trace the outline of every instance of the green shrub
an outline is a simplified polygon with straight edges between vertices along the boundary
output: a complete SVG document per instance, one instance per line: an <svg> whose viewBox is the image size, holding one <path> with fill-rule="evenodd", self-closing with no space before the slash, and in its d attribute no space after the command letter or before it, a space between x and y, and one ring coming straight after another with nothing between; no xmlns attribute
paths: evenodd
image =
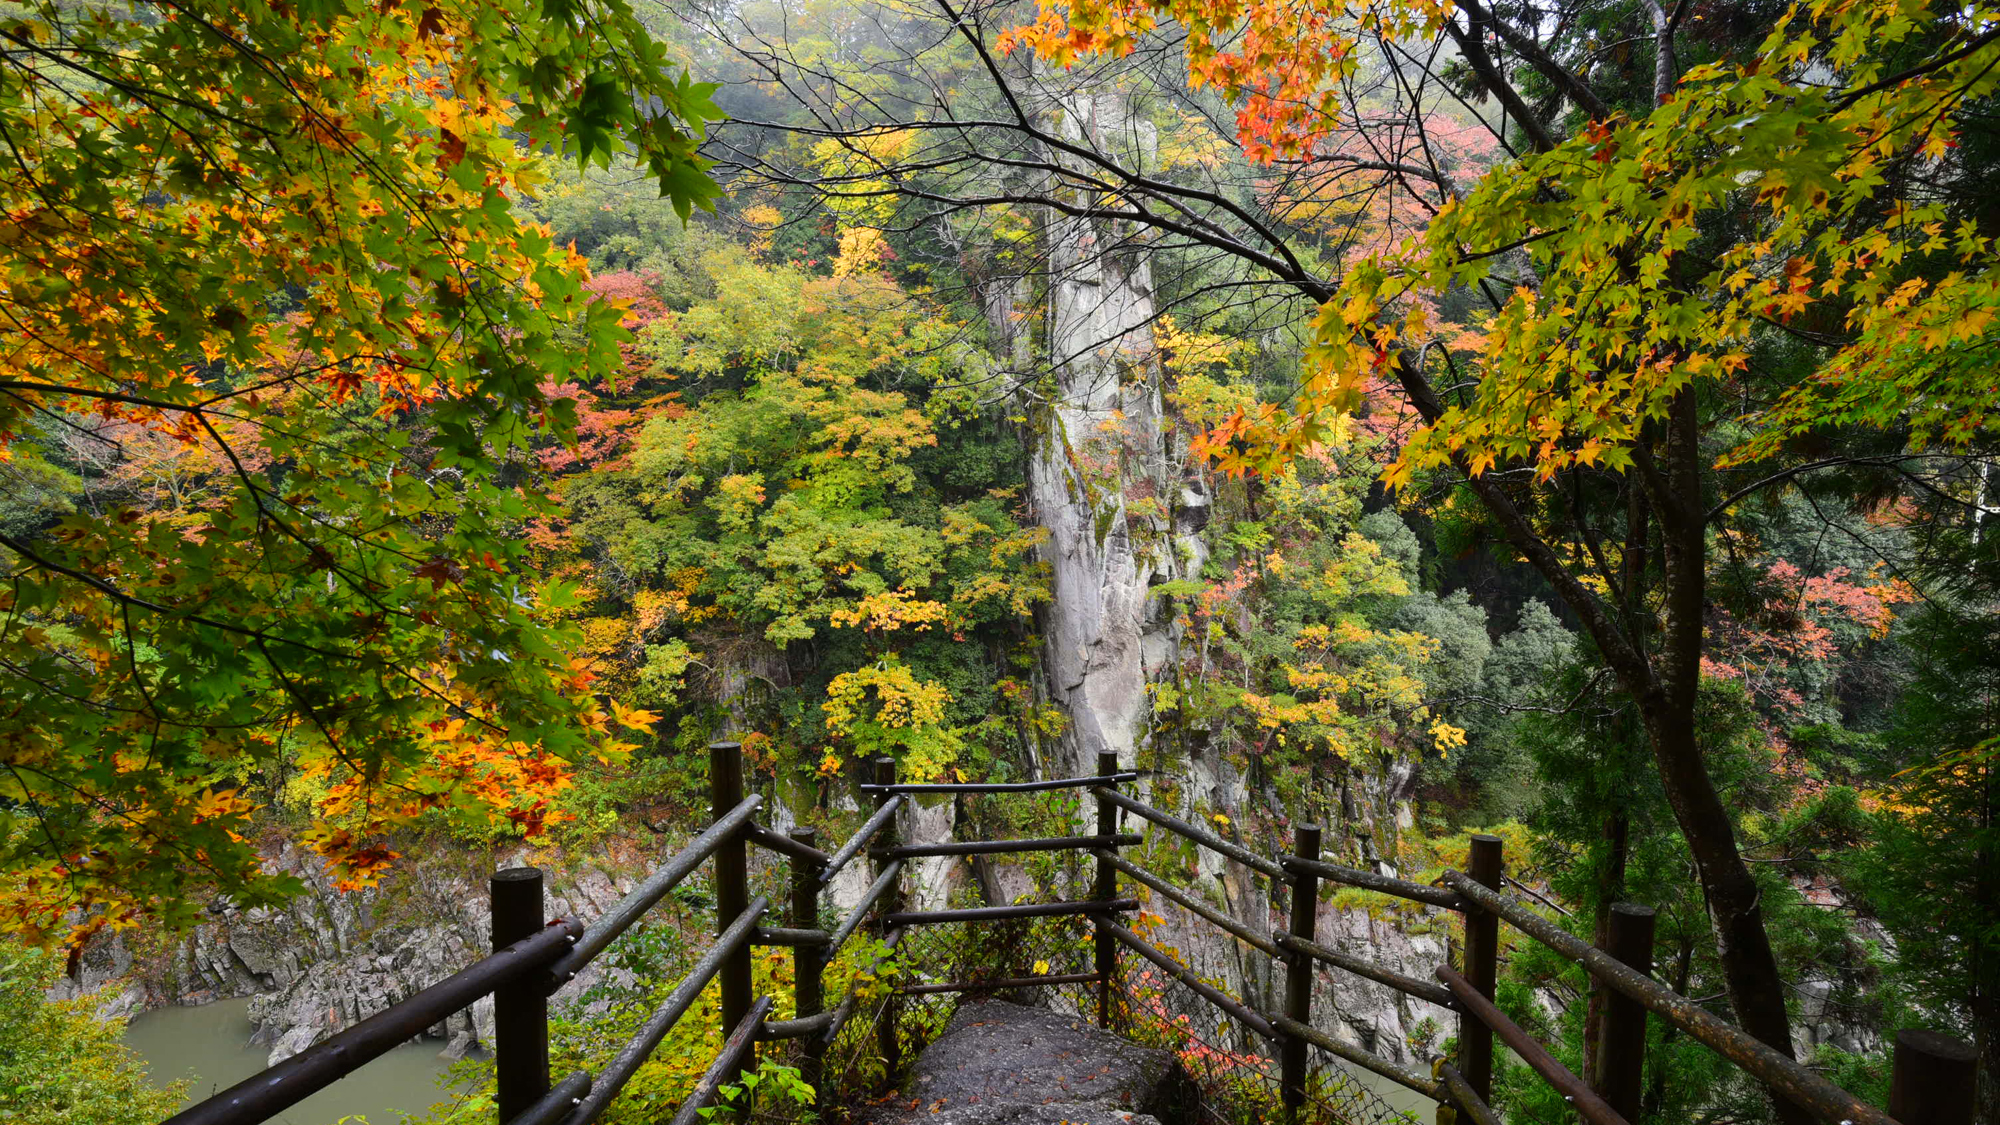
<svg viewBox="0 0 2000 1125"><path fill-rule="evenodd" d="M122 1043L123 1023L99 1021L89 1000L50 1002L44 998L60 969L51 955L13 943L0 944L0 1122L57 1125L153 1125L176 1111L187 1093L184 1082L160 1090L149 1081L141 1058Z"/></svg>

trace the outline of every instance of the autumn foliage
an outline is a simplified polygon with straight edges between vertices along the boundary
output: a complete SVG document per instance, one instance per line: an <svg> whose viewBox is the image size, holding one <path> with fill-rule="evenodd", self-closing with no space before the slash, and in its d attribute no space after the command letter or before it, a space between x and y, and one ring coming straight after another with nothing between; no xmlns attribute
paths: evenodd
<svg viewBox="0 0 2000 1125"><path fill-rule="evenodd" d="M1461 359L1481 376L1475 402L1452 406L1412 437L1390 479L1453 462L1479 473L1499 463L1530 462L1545 476L1570 465L1626 465L1637 430L1687 385L1735 386L1746 369L1752 338L1767 325L1823 322L1843 340L1815 374L1751 413L1734 459L1766 457L1787 439L1834 422L1911 430L1913 440L1963 444L1992 427L1990 379L1969 357L2000 309L2000 263L1989 236L1948 220L1945 204L1897 192L1900 170L1943 160L1995 84L1993 13L1824 0L1792 6L1747 60L1691 67L1665 102L1645 115L1610 114L1497 172L1445 204L1423 230L1349 268L1316 323L1315 371L1292 411L1247 413L1219 428L1206 451L1235 469L1272 468L1319 438L1322 411L1355 408L1363 389L1397 363L1423 363L1460 329L1437 323L1432 301L1453 287L1498 285L1507 298L1480 324L1482 339ZM1436 36L1455 9L1418 0L1390 5L1213 3L1208 0L1048 0L1036 22L1002 39L1062 64L1089 52L1128 53L1146 31L1172 20L1186 31L1190 80L1238 99L1240 144L1253 160L1332 152L1362 107L1341 103L1340 80L1354 72L1357 45L1375 34ZM1718 251L1690 254L1699 216L1736 211L1735 240ZM1510 248L1526 249L1540 278L1531 288L1494 277Z"/></svg>
<svg viewBox="0 0 2000 1125"><path fill-rule="evenodd" d="M624 150L645 158L683 213L714 194L694 155L709 89L671 78L660 49L622 5L324 3L165 5L156 10L38 4L0 20L9 47L0 92L11 169L1 182L0 299L10 343L0 361L0 470L11 480L94 481L59 519L11 526L0 537L1 798L0 927L47 939L129 924L146 908L178 919L197 909L196 882L260 903L293 886L262 869L247 835L259 793L287 786L306 798L305 838L353 882L370 880L390 857L382 830L430 815L542 827L573 758L621 752L617 730L647 717L605 706L551 624L567 594L521 571L525 547L513 530L546 509L545 499L501 475L542 434L573 441L575 410L554 388L602 383L619 373L620 311L585 289L582 261L513 209L547 180L545 150L597 161Z"/></svg>

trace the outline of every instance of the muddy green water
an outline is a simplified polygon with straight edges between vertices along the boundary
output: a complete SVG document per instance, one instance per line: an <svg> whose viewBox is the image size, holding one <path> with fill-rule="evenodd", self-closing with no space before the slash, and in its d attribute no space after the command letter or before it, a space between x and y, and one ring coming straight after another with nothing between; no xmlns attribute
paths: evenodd
<svg viewBox="0 0 2000 1125"><path fill-rule="evenodd" d="M192 1082L188 1104L201 1101L266 1067L267 1049L248 1044L253 1027L247 1017L247 998L191 1007L168 1007L144 1013L129 1023L124 1040L146 1059L151 1079L163 1086L181 1078ZM330 1125L348 1118L362 1117L371 1125L396 1125L408 1113L417 1113L453 1095L439 1084L448 1064L438 1056L442 1041L421 1040L394 1050L272 1120L283 1125Z"/></svg>
<svg viewBox="0 0 2000 1125"><path fill-rule="evenodd" d="M1419 1122L1429 1123L1436 1119L1437 1103L1398 1084L1366 1070L1343 1063L1330 1063L1331 1067L1339 1071L1342 1075L1374 1096L1375 1101L1394 1111L1411 1115ZM1370 1105L1371 1111L1378 1106Z"/></svg>

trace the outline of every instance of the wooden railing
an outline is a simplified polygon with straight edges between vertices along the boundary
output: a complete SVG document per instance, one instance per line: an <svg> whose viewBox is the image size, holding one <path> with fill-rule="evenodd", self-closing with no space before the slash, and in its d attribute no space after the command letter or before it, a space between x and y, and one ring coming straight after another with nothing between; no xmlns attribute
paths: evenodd
<svg viewBox="0 0 2000 1125"><path fill-rule="evenodd" d="M711 746L711 824L594 923L545 918L543 872L533 868L503 869L490 879L493 953L465 970L168 1119L167 1125L253 1125L267 1120L484 997L493 997L497 1116L503 1125L587 1125L594 1122L714 980L719 982L725 1043L672 1122L691 1125L748 1058L758 1039L803 1038L809 1067L819 1059L857 1007L852 995L831 1012L822 1010L821 972L834 951L868 918L870 906L893 890L893 878L880 880L860 907L832 933L818 929L820 889L879 833L889 831L900 798L887 799L859 832L832 857L814 847L810 828L782 837L753 821L763 799L744 794L740 746L725 742ZM719 922L716 940L616 1056L595 1075L580 1071L551 1082L547 1001L691 874L712 860ZM771 997L752 997L750 950L755 945L792 947L797 961L797 1019L770 1021ZM764 927L769 902L748 895L747 849L753 842L786 856L792 867L791 928Z"/></svg>
<svg viewBox="0 0 2000 1125"><path fill-rule="evenodd" d="M265 1121L490 993L493 998L499 1125L591 1125L714 980L719 983L724 1044L671 1121L689 1125L749 1063L759 1041L799 1040L802 1080L820 1088L826 1054L862 1004L854 991L827 1009L823 973L835 954L865 925L892 949L912 927L1081 914L1093 923L1093 971L903 985L885 999L876 1048L890 1077L899 1071L896 997L1091 984L1099 1025L1111 1024L1122 949L1129 950L1278 1050L1280 1100L1293 1121L1306 1103L1312 1047L1415 1091L1479 1125L1500 1125L1490 1104L1496 1036L1592 1125L1624 1125L1638 1116L1647 1019L1660 1017L1827 1125L1972 1125L1974 1058L1967 1045L1934 1032L1906 1031L1897 1037L1889 1112L1885 1114L1651 979L1652 911L1625 903L1615 907L1606 948L1591 947L1503 892L1504 858L1498 837L1473 836L1467 872L1447 871L1430 886L1324 861L1318 827L1296 827L1291 855L1268 858L1123 793L1118 786L1139 777L1100 754L1097 776L1018 783L898 784L891 760L879 759L864 790L876 806L861 828L831 855L819 849L810 827L782 835L754 822L762 798L745 795L740 746L725 741L711 746L711 824L592 925L544 917L542 872L528 867L500 871L491 878L493 954L445 980L170 1118L166 1125L249 1125ZM684 879L712 859L718 920L716 940L616 1056L595 1075L579 1071L551 1081L547 1001ZM1580 966L1612 993L1599 1025L1595 1081L1582 1081L1493 1003L1502 921ZM1461 966L1438 966L1435 984L1327 947L1315 940L1316 902L1322 880L1374 891L1459 914L1464 920ZM1319 964L1354 974L1459 1015L1458 1053L1426 1074L1340 1040L1312 1026L1313 977ZM910 858L1070 851L1096 859L1091 897L1078 901L921 911L903 910L902 874ZM1096 799L1095 835L906 845L897 836L897 810L914 794L1034 792L1085 789ZM1121 875L1286 967L1283 1011L1265 1012L1217 987L1116 919L1140 904L1118 893ZM1285 884L1289 924L1268 937L1119 854L1143 838L1118 830L1124 812ZM752 995L751 946L791 947L795 959L793 1019L772 1021L773 997ZM786 927L764 926L770 903L749 893L747 850L753 843L785 858L791 871ZM819 929L820 901L830 880L866 851L875 876L857 905L831 930Z"/></svg>
<svg viewBox="0 0 2000 1125"><path fill-rule="evenodd" d="M1935 1032L1907 1028L1897 1036L1887 1114L1651 979L1652 910L1624 902L1613 907L1606 947L1596 948L1553 925L1518 899L1503 893L1503 841L1487 834L1472 837L1467 871L1445 871L1432 886L1330 863L1320 858L1321 830L1314 826L1295 827L1293 853L1273 859L1259 855L1204 829L1103 786L1100 799L1287 885L1289 927L1268 938L1204 905L1152 873L1102 851L1112 867L1286 966L1285 1010L1266 1014L1194 978L1130 932L1111 926L1116 938L1173 974L1243 1026L1277 1044L1281 1097L1288 1112L1296 1113L1306 1098L1306 1048L1315 1047L1450 1107L1479 1125L1498 1125L1500 1119L1490 1106L1496 1036L1591 1125L1625 1125L1638 1117L1647 1019L1657 1016L1742 1069L1774 1094L1829 1125L1973 1125L1975 1057L1970 1045ZM1498 966L1499 926L1503 921L1584 969L1613 993L1598 1027L1596 1081L1581 1080L1493 1003ZM1461 969L1438 966L1433 984L1328 948L1314 941L1318 884L1322 879L1461 914L1464 921ZM1459 1014L1458 1056L1437 1065L1435 1079L1337 1039L1311 1026L1312 974L1316 963L1343 970Z"/></svg>

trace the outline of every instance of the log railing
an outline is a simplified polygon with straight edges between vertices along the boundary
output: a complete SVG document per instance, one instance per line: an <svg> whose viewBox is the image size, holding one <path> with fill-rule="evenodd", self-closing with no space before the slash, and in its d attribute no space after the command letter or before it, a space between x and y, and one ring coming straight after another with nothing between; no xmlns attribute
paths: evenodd
<svg viewBox="0 0 2000 1125"><path fill-rule="evenodd" d="M252 1125L269 1119L485 997L493 997L497 1116L501 1125L591 1125L714 981L719 983L726 1044L673 1119L674 1125L692 1125L763 1039L803 1039L806 1080L817 1080L819 1061L859 1005L851 994L833 1011L824 1011L821 976L840 944L871 918L874 905L893 898L901 860L888 860L877 886L833 933L818 929L820 897L828 880L880 833L889 832L902 796L887 794L864 826L833 856L820 851L809 828L784 837L753 821L763 799L744 793L740 746L726 742L711 746L711 824L588 927L574 919L545 919L543 873L531 867L495 872L490 887L494 953L453 976L174 1116L165 1125ZM719 923L716 939L625 1046L595 1076L578 1070L552 1083L549 1066L548 1000L688 877L712 860ZM771 997L753 997L749 951L759 946L791 946L796 960L796 1019L771 1021ZM784 856L793 869L787 928L763 926L771 904L749 894L747 848L752 843Z"/></svg>
<svg viewBox="0 0 2000 1125"><path fill-rule="evenodd" d="M689 1125L754 1058L758 1041L801 1040L801 1078L819 1088L826 1054L862 1004L852 990L828 1010L822 976L838 950L865 925L893 950L910 927L1082 914L1094 924L1092 972L904 985L885 999L877 1049L891 1077L898 1067L897 996L994 991L1068 984L1094 984L1098 1023L1110 1025L1121 949L1134 952L1277 1050L1281 1102L1293 1122L1306 1102L1311 1047L1415 1091L1476 1125L1500 1125L1492 1106L1493 1040L1504 1043L1591 1125L1625 1125L1637 1118L1647 1019L1657 1017L1729 1060L1773 1093L1830 1125L1972 1125L1974 1069L1970 1047L1932 1031L1904 1031L1897 1039L1889 1110L1878 1110L1651 979L1651 910L1619 903L1605 948L1593 948L1506 893L1501 840L1475 835L1466 872L1446 871L1430 886L1324 861L1317 826L1296 827L1292 854L1269 858L1118 790L1137 776L1101 754L1096 776L1020 783L897 784L890 760L878 760L865 791L876 807L855 834L829 856L808 827L783 836L753 821L762 798L744 793L740 746L725 742L711 746L711 824L593 924L544 917L542 873L526 867L497 872L491 884L494 952L469 968L170 1118L166 1125L247 1125L263 1122L487 995L493 996L499 1125L591 1125L712 983L719 982L724 1045L671 1121ZM626 1045L595 1075L580 1071L550 1081L547 1000L693 872L712 859L718 918L717 938ZM1493 1003L1502 921L1581 967L1611 992L1599 1024L1594 1075L1580 1079ZM1375 891L1464 916L1461 965L1437 967L1435 984L1327 947L1313 932L1321 881ZM921 911L903 909L902 878L909 859L1061 850L1096 858L1091 895L1082 901ZM1321 965L1357 975L1459 1015L1458 1055L1424 1073L1342 1041L1312 1025L1313 978ZM896 813L912 795L1033 792L1083 788L1095 797L1095 835L1022 840L903 844ZM1284 1010L1268 1013L1228 994L1116 919L1140 904L1117 893L1121 876L1156 893L1285 967ZM1266 936L1119 854L1143 837L1118 831L1122 811L1285 884L1289 923ZM772 1021L773 997L752 995L751 947L790 947L795 961L793 1019ZM772 904L749 893L747 850L752 844L784 857L791 868L785 927L763 925ZM876 875L856 906L831 931L820 928L820 901L833 876L866 851Z"/></svg>
<svg viewBox="0 0 2000 1125"><path fill-rule="evenodd" d="M1499 1125L1491 1105L1493 1045L1496 1036L1591 1125L1627 1125L1637 1117L1647 1018L1656 1015L1744 1070L1772 1093L1829 1125L1972 1125L1975 1073L1971 1046L1936 1032L1906 1029L1897 1038L1890 1103L1887 1114L1843 1090L1806 1065L1780 1053L1650 978L1651 910L1631 904L1615 904L1607 949L1598 949L1569 934L1500 889L1504 879L1502 841L1493 836L1473 836L1467 872L1445 871L1436 887L1325 862L1319 856L1320 830L1312 825L1295 828L1293 853L1273 860L1106 787L1098 790L1104 799L1168 831L1288 884L1290 926L1268 939L1200 903L1154 874L1120 859L1113 866L1246 943L1274 955L1286 967L1285 1011L1264 1014L1206 984L1193 991L1279 1048L1281 1098L1289 1114L1296 1115L1306 1096L1305 1049L1309 1044L1432 1099L1481 1125ZM1502 921L1581 967L1615 994L1599 1026L1595 1081L1578 1078L1493 1003ZM1327 948L1313 941L1314 906L1320 879L1463 914L1462 967L1437 967L1441 987ZM1311 973L1323 963L1460 1014L1459 1055L1437 1065L1435 1079L1340 1041L1311 1026ZM1125 930L1119 938L1166 969L1164 956Z"/></svg>

